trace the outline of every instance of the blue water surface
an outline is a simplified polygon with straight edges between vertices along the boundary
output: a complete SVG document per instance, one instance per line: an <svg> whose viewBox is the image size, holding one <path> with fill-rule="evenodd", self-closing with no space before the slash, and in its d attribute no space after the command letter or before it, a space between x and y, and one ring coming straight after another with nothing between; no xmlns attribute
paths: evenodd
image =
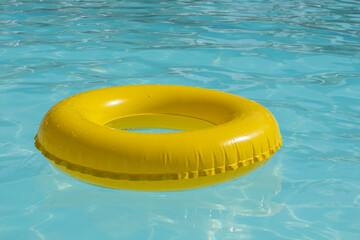
<svg viewBox="0 0 360 240"><path fill-rule="evenodd" d="M315 0L253 0L210 0L206 1L184 0L173 1L131 0L2 0L0 7L0 239L48 239L52 240L75 239L137 239L194 239L198 240L257 239L360 239L360 2L356 0L321 1ZM242 178L217 186L182 192L160 193L114 190L93 186L74 179L58 171L35 149L33 140L42 117L51 106L63 99L77 93L97 88L131 84L172 84L202 87L223 91L252 99L267 107L277 118L284 140L282 149L262 168Z"/></svg>

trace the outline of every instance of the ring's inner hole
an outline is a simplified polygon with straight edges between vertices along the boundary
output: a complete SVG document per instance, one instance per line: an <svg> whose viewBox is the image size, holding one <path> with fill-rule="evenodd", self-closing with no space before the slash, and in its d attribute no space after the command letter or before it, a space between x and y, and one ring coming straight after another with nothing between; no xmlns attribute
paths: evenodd
<svg viewBox="0 0 360 240"><path fill-rule="evenodd" d="M174 132L185 131L204 128L210 127L216 125L206 120L186 116L170 114L157 114L147 113L145 114L140 114L124 116L110 121L105 124L105 126L116 129L138 132L151 133L165 133Z"/></svg>

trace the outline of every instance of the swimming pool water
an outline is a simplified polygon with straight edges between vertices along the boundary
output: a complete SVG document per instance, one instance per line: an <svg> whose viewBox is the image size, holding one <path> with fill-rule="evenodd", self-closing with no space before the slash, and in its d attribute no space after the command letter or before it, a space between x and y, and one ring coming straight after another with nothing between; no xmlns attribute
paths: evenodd
<svg viewBox="0 0 360 240"><path fill-rule="evenodd" d="M182 0L174 1L158 1L76 0L60 1L13 0L0 2L0 239L215 239L360 239L360 3L356 0L318 1L314 0L254 1L213 0L207 1ZM57 171L34 147L33 140L42 117L53 104L76 93L97 88L129 84L170 84L196 86L224 91L252 99L267 107L277 118L283 137L283 147L264 167L242 178L220 185L191 191L164 193L137 192L106 189L83 183Z"/></svg>

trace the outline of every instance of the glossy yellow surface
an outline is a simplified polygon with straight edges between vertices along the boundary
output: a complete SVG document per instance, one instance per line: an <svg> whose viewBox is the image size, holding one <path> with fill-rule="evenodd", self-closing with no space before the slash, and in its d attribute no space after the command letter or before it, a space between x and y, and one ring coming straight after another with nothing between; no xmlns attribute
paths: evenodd
<svg viewBox="0 0 360 240"><path fill-rule="evenodd" d="M248 173L264 164L281 146L281 137L276 120L267 109L253 101L234 95L218 91L193 87L166 85L134 85L99 89L78 94L61 101L50 109L43 118L35 139L35 145L56 167L74 177L87 182L105 187L134 190L161 191L182 190L208 186L231 180ZM167 133L145 133L126 131L140 128L164 128L185 130L181 132Z"/></svg>

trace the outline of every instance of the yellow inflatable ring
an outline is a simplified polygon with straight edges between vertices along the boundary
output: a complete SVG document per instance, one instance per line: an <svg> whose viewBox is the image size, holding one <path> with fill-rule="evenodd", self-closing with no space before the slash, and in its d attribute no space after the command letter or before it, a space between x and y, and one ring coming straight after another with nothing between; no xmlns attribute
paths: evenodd
<svg viewBox="0 0 360 240"><path fill-rule="evenodd" d="M86 182L105 187L134 190L157 191L182 190L208 186L231 180L246 174L263 165L281 146L281 137L276 120L267 109L253 101L234 95L218 91L193 87L165 85L135 85L99 89L77 94L58 103L47 112L42 121L35 139L35 145L57 168L70 175ZM185 130L181 132L155 133L133 132L128 129L164 128Z"/></svg>

